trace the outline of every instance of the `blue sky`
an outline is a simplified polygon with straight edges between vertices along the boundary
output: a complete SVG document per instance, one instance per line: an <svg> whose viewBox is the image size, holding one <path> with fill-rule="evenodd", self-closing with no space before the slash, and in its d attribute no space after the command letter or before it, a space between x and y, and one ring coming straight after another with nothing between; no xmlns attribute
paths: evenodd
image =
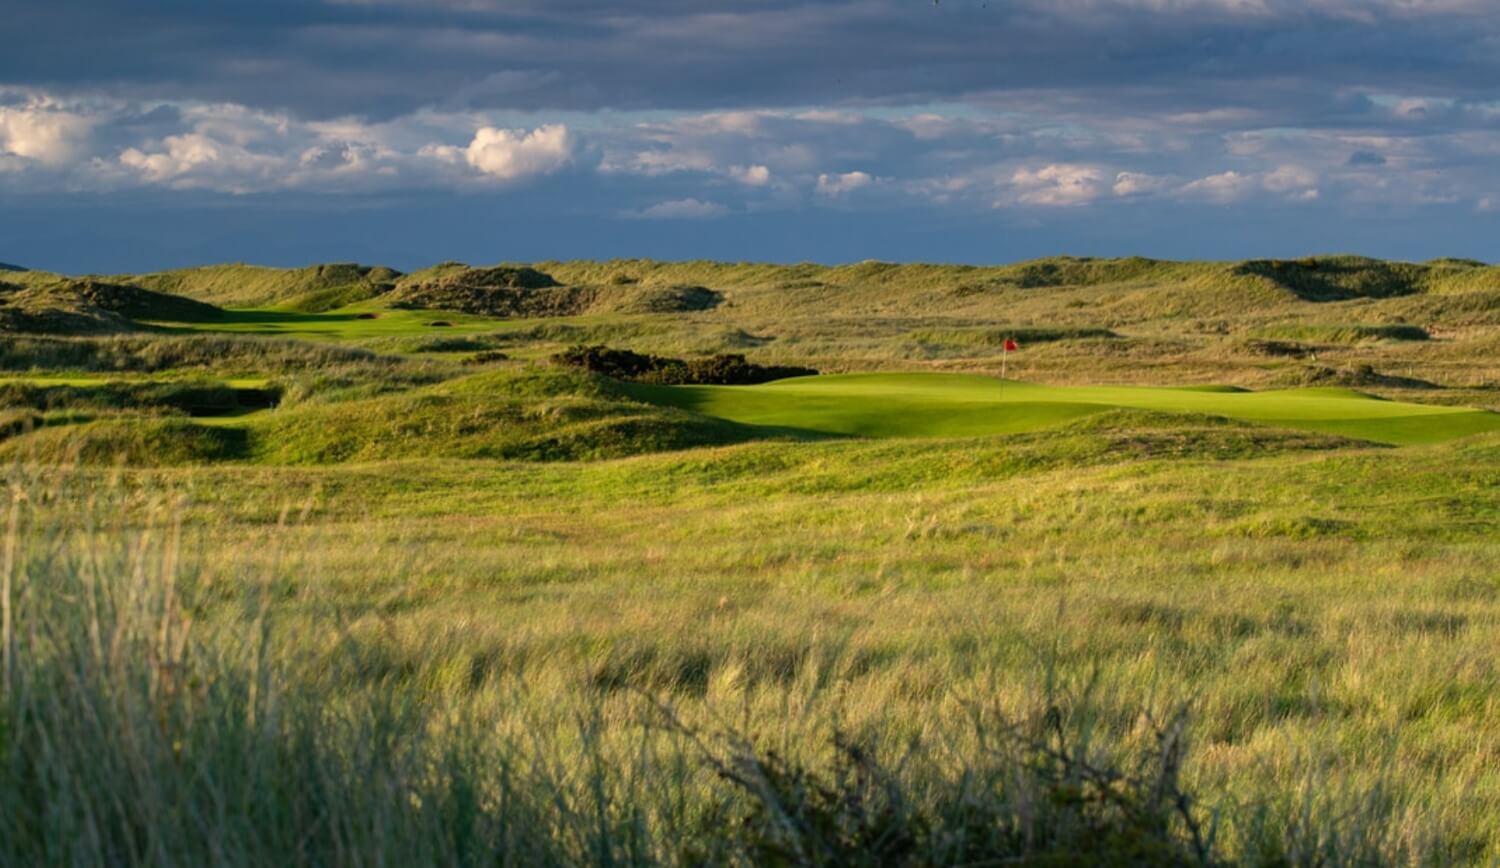
<svg viewBox="0 0 1500 868"><path fill-rule="evenodd" d="M347 259L411 268L447 258L478 262L605 256L840 261L867 259L996 262L1061 253L1216 258L1346 252L1415 259L1451 255L1500 260L1500 18L1492 0L791 0L215 0L4 0L7 51L0 53L0 261L75 272L139 270L227 260L282 264Z"/></svg>

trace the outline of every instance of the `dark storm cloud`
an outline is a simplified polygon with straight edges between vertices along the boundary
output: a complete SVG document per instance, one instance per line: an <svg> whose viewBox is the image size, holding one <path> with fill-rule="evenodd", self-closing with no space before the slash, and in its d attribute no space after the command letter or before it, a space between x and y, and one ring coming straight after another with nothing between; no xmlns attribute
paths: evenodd
<svg viewBox="0 0 1500 868"><path fill-rule="evenodd" d="M416 265L449 255L477 259L620 254L840 259L880 256L990 260L1059 251L1251 256L1350 248L1383 255L1489 255L1500 207L1500 23L1491 0L809 0L0 0L0 242L21 245L6 261L162 264L233 257L304 261L335 255ZM331 226L355 226L342 248L329 249Z"/></svg>
<svg viewBox="0 0 1500 868"><path fill-rule="evenodd" d="M690 109L748 106L916 103L964 99L983 94L1055 94L1059 101L1126 95L1143 111L1198 111L1245 105L1292 122L1325 112L1334 98L1357 111L1359 98L1339 94L1351 90L1450 97L1461 102L1493 99L1500 82L1500 17L1464 0L1330 0L1303 2L1208 0L944 0L868 0L837 2L639 0L626 4L604 0L398 0L362 2L143 0L7 0L6 31L25 34L0 53L0 83L55 89L96 91L129 98L225 101L317 118L354 114L383 119L426 107L517 110Z"/></svg>

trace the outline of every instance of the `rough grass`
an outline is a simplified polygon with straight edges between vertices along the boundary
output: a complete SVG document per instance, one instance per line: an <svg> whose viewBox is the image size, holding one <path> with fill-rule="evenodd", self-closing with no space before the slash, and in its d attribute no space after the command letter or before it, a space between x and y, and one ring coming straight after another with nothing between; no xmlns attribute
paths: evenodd
<svg viewBox="0 0 1500 868"><path fill-rule="evenodd" d="M125 336L102 338L84 338L68 336L17 336L0 343L0 370L15 372L74 372L159 373L186 370L210 370L232 374L279 374L286 371L366 366L394 369L403 366L402 360L380 357L370 351L296 341L252 339L213 335L189 335L185 336Z"/></svg>
<svg viewBox="0 0 1500 868"><path fill-rule="evenodd" d="M1260 337L1300 341L1345 344L1380 340L1403 341L1427 341L1431 336L1423 327L1406 324L1378 325L1327 325L1304 323L1261 327L1254 332Z"/></svg>
<svg viewBox="0 0 1500 868"><path fill-rule="evenodd" d="M392 288L400 275L391 269L339 263L292 269L267 268L240 264L229 264L176 270L121 278L146 288L198 300L223 307L255 307L282 304L305 310L328 309L323 305L328 301L349 299L362 294L368 297Z"/></svg>
<svg viewBox="0 0 1500 868"><path fill-rule="evenodd" d="M972 483L942 468L963 452L906 456L927 482L872 501L866 489L706 511L742 486L781 488L814 467L847 474L872 458L865 445L823 445L798 468L755 446L703 455L696 468L658 461L556 466L537 475L433 465L416 491L395 464L371 474L300 477L234 471L185 500L173 477L32 475L13 468L7 508L1 715L0 859L8 863L364 864L420 862L554 864L1193 864L1298 865L1480 862L1491 853L1492 768L1481 755L1446 761L1491 739L1487 716L1465 698L1484 671L1468 667L1439 694L1410 676L1476 641L1495 600L1448 581L1435 598L1412 586L1378 602L1364 593L1365 554L1324 533L1319 564L1336 580L1300 587L1285 552L1317 552L1304 537L1271 536L1237 546L1217 582L1183 571L1170 597L1143 570L1154 544L1203 518L1165 505L1216 484L1165 464L1145 507L1160 509L1140 540L1115 539L1110 560L1025 561L1004 553L1049 533L1040 523L1016 522L998 558L985 563L976 527L1031 513L1062 491L1110 482L1111 474L1025 479L955 501ZM1107 545L1122 498L1106 496L1043 508L1047 526L1075 528L1081 545ZM335 515L432 500L431 484L458 470L443 507L419 518L406 507L351 528ZM330 498L278 527L289 485L337 481ZM574 512L609 499L610 479L644 494L635 511ZM1416 486L1444 485L1441 452L1402 472ZM488 518L442 521L443 512L477 496L498 507ZM1283 463L1224 492L1225 502L1276 473L1318 471ZM1479 541L1472 530L1446 536L1427 558ZM943 579L957 557L975 570L961 585ZM1283 509L1292 490L1277 488L1260 506ZM1211 554L1191 549L1173 559L1177 570ZM1460 486L1459 496L1490 504L1484 487ZM679 484L640 488L659 469ZM638 577L642 557L657 563L651 582ZM876 588L856 584L881 562ZM809 590L836 604L809 606Z"/></svg>

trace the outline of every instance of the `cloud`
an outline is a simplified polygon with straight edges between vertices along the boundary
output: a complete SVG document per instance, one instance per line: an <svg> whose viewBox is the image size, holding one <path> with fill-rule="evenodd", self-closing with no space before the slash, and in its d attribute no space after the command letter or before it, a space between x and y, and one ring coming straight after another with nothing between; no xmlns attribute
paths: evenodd
<svg viewBox="0 0 1500 868"><path fill-rule="evenodd" d="M1386 165L1387 161L1383 155L1377 152L1369 150L1355 150L1348 158L1347 165L1354 167L1376 167Z"/></svg>
<svg viewBox="0 0 1500 868"><path fill-rule="evenodd" d="M852 171L847 173L837 174L822 173L818 175L815 188L817 193L824 196L837 197L865 187L873 183L874 179L871 175L863 171Z"/></svg>
<svg viewBox="0 0 1500 868"><path fill-rule="evenodd" d="M63 164L77 157L85 148L92 129L91 120L78 114L55 107L48 99L35 99L19 108L0 106L0 153L6 153L51 165Z"/></svg>
<svg viewBox="0 0 1500 868"><path fill-rule="evenodd" d="M194 133L185 135L166 137L163 141L164 150L149 154L137 148L130 148L121 153L119 160L123 165L139 171L149 181L165 181L180 177L200 167L221 163L225 157L220 145L204 135ZM243 151L236 158L243 158Z"/></svg>
<svg viewBox="0 0 1500 868"><path fill-rule="evenodd" d="M1182 186L1178 192L1183 198L1207 200L1223 204L1243 201L1258 194L1269 192L1293 201L1311 201L1320 198L1319 179L1316 173L1304 167L1295 165L1281 165L1264 172L1247 174L1232 170L1200 178Z"/></svg>
<svg viewBox="0 0 1500 868"><path fill-rule="evenodd" d="M716 218L729 214L729 209L721 203L689 198L661 202L637 211L623 212L622 216L639 219L699 220Z"/></svg>
<svg viewBox="0 0 1500 868"><path fill-rule="evenodd" d="M741 183L749 186L758 187L767 185L771 178L771 173L768 167L764 165L753 165L749 166L730 166L729 175Z"/></svg>
<svg viewBox="0 0 1500 868"><path fill-rule="evenodd" d="M1318 175L1305 167L1294 165L1282 165L1264 174L1260 182L1266 190L1298 200L1310 200L1319 198Z"/></svg>
<svg viewBox="0 0 1500 868"><path fill-rule="evenodd" d="M548 124L531 131L519 133L511 130L486 127L479 128L463 155L467 164L488 176L504 181L509 181L556 172L572 161L574 146L568 128L561 124Z"/></svg>
<svg viewBox="0 0 1500 868"><path fill-rule="evenodd" d="M229 102L321 119L349 114L383 120L427 108L451 111L727 110L743 121L766 107L795 107L835 118L856 105L936 106L996 95L1011 98L1093 99L1125 115L1167 110L1182 115L1249 109L1279 113L1281 120L1313 120L1327 95L1360 88L1421 98L1486 99L1500 63L1493 49L1500 27L1489 0L1011 0L933 5L900 0L733 0L705 5L673 0L638 0L624 6L604 0L221 0L211 3L153 0L124 4L95 0L7 0L7 21L26 39L13 40L0 60L0 81L33 87L112 93L126 98Z"/></svg>
<svg viewBox="0 0 1500 868"><path fill-rule="evenodd" d="M1227 203L1237 201L1246 197L1255 189L1255 179L1232 170L1197 179L1183 186L1180 191L1183 196L1189 198L1199 198L1221 203Z"/></svg>
<svg viewBox="0 0 1500 868"><path fill-rule="evenodd" d="M1122 171L1117 174L1111 191L1117 196L1124 197L1146 195L1162 192L1170 188L1173 182L1170 178L1141 172Z"/></svg>
<svg viewBox="0 0 1500 868"><path fill-rule="evenodd" d="M1063 164L1051 164L1035 170L1025 168L1017 169L1011 178L1011 185L1018 191L1016 198L1020 203L1053 207L1084 205L1098 198L1102 193L1102 172L1097 167Z"/></svg>

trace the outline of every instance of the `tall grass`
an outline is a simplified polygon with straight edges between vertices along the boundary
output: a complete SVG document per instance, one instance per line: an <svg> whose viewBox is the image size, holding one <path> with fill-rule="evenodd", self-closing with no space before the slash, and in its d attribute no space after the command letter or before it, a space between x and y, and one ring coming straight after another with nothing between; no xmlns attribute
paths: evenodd
<svg viewBox="0 0 1500 868"><path fill-rule="evenodd" d="M1049 678L1026 709L1011 709L979 692L963 700L963 724L896 739L848 729L830 692L847 676L834 655L815 655L798 665L776 721L743 710L612 688L594 673L541 703L525 678L502 687L436 692L422 679L380 667L381 651L333 617L301 626L280 614L284 579L310 566L294 553L252 571L194 545L180 501L121 478L81 481L12 471L6 494L0 591L0 863L17 865L724 864L843 865L1074 864L1378 864L1421 861L1439 852L1396 831L1401 800L1378 792L1344 793L1312 773L1307 787L1268 799L1199 801L1180 781L1191 754L1186 711L1127 716L1123 729L1093 683Z"/></svg>

